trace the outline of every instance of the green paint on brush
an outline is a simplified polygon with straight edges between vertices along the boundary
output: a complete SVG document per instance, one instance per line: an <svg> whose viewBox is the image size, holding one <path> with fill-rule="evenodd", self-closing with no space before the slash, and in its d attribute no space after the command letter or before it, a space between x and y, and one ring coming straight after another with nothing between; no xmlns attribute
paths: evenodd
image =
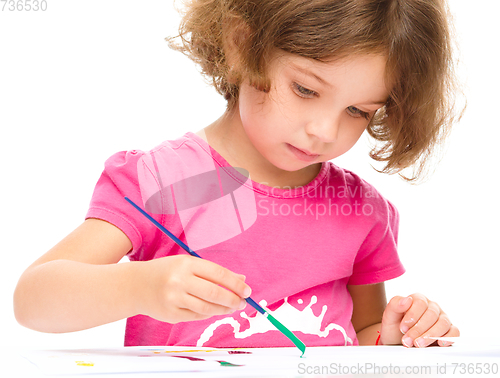
<svg viewBox="0 0 500 378"><path fill-rule="evenodd" d="M299 348L299 349L302 353L301 357L303 357L305 352L306 348L305 344L299 339L287 328L270 314L269 314L266 310L265 315L270 322L281 332L293 342L295 346Z"/></svg>

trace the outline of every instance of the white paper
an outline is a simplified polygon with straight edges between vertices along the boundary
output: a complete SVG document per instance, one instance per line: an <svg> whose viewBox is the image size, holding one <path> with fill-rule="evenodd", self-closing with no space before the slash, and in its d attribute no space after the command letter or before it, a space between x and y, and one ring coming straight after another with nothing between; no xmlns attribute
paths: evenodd
<svg viewBox="0 0 500 378"><path fill-rule="evenodd" d="M50 350L25 352L23 356L37 366L46 375L72 375L118 373L173 373L177 375L191 372L208 373L204 376L234 376L248 374L253 376L279 374L304 375L331 374L387 374L406 375L413 369L412 374L417 375L416 371L435 374L452 373L453 369L460 369L460 364L500 364L500 346L473 345L461 347L457 346L447 347L407 348L400 346L324 347L311 347L307 348L304 358L300 358L300 351L296 348L219 349L191 347L135 347L108 349L70 350ZM251 353L243 354L231 354L232 351L245 351ZM225 366L220 361L227 362L237 366Z"/></svg>

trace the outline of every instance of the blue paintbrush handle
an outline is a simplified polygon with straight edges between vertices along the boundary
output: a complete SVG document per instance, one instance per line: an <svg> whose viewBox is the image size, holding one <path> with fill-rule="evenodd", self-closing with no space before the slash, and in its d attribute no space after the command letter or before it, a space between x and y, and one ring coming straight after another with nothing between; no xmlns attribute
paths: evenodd
<svg viewBox="0 0 500 378"><path fill-rule="evenodd" d="M248 303L259 312L262 314L265 314L265 310L257 303L251 298L249 297L247 298L246 299L247 303Z"/></svg>
<svg viewBox="0 0 500 378"><path fill-rule="evenodd" d="M158 228L164 233L168 236L177 244L181 247L187 252L191 255L195 257L202 258L197 253L192 250L184 243L164 227L140 207L127 197L123 197L133 206L147 218Z"/></svg>
<svg viewBox="0 0 500 378"><path fill-rule="evenodd" d="M168 236L177 244L187 252L191 255L195 257L202 258L197 253L190 248L184 243L169 231L152 217L144 210L127 197L124 198L148 219L158 228L164 233ZM265 314L265 310L257 303L249 297L245 299L252 307L262 314Z"/></svg>

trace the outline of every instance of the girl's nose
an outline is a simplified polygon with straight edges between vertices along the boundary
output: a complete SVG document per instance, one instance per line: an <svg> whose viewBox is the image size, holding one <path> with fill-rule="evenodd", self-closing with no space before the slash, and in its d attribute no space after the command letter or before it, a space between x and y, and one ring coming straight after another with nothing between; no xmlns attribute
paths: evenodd
<svg viewBox="0 0 500 378"><path fill-rule="evenodd" d="M339 128L340 130L341 116L339 115L332 115L332 112L327 114L313 114L311 119L306 126L306 130L307 134L315 136L325 143L329 143L333 142L337 139Z"/></svg>

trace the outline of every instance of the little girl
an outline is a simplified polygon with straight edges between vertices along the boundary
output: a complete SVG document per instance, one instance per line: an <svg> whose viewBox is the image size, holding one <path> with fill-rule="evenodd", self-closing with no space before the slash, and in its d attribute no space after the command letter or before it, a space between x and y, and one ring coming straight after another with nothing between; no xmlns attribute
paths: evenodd
<svg viewBox="0 0 500 378"><path fill-rule="evenodd" d="M397 255L398 213L394 206L360 177L329 162L349 150L365 130L381 144L370 153L373 159L387 163L383 171L389 173L415 168L408 180L418 179L433 146L440 142L454 120L449 16L444 0L192 0L188 6L180 28L181 45L169 44L192 58L227 101L226 113L207 127L165 142L148 152L134 150L117 153L106 161L103 173L96 186L85 222L28 268L20 279L15 294L15 315L21 324L43 332L70 332L128 318L124 345L172 345L225 347L278 347L292 344L243 300L250 295L309 346L391 344L424 347L435 343L430 337L459 336L459 331L436 303L419 294L386 300L384 282L405 272ZM125 201L125 195L143 206L153 217L204 258L199 259L186 254ZM116 264L126 254L131 262Z"/></svg>

